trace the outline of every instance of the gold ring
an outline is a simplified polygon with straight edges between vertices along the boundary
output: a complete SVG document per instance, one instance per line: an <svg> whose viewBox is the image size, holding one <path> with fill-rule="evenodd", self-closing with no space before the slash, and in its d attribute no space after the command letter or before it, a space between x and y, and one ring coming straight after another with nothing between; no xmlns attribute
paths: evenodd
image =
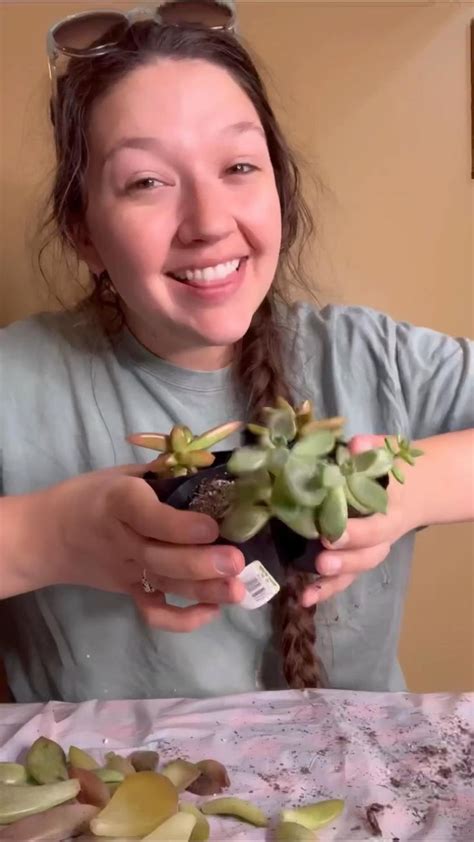
<svg viewBox="0 0 474 842"><path fill-rule="evenodd" d="M148 578L146 569L144 569L142 573L142 577L141 581L142 587L145 593L151 594L156 592L156 588L151 584Z"/></svg>

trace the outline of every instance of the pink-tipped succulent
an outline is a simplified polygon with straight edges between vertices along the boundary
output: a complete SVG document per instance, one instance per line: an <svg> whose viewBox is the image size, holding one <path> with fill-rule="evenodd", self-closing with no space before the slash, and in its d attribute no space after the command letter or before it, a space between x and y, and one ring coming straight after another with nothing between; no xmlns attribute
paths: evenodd
<svg viewBox="0 0 474 842"><path fill-rule="evenodd" d="M215 457L209 450L221 441L235 433L243 427L242 422L229 422L196 436L185 426L175 425L169 435L157 433L141 433L129 435L126 440L132 444L162 453L150 466L150 470L163 477L178 477L196 474L200 469L210 467L215 462Z"/></svg>

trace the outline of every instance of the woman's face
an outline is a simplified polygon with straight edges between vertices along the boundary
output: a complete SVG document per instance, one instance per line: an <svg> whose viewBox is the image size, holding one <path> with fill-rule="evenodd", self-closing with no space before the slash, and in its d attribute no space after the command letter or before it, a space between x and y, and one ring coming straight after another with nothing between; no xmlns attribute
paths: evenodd
<svg viewBox="0 0 474 842"><path fill-rule="evenodd" d="M88 132L90 162L86 178L88 206L83 254L93 272L106 270L123 301L128 324L137 337L155 353L178 364L198 368L216 368L228 361L232 345L246 333L253 315L269 289L276 271L281 241L281 212L274 174L262 126L250 100L226 71L202 60L165 60L134 70L93 107Z"/></svg>

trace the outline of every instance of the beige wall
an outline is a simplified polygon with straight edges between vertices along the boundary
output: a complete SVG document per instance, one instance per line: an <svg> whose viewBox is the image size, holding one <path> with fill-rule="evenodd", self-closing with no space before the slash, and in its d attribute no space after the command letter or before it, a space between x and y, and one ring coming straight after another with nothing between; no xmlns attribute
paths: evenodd
<svg viewBox="0 0 474 842"><path fill-rule="evenodd" d="M470 178L468 25L474 11L472 3L385 2L269 2L240 2L241 29L268 69L270 91L285 127L310 164L321 175L327 188L316 206L321 232L312 276L322 299L365 304L386 310L394 316L455 334L472 335L472 183ZM46 305L37 272L32 266L28 245L38 216L38 199L47 180L50 162L45 114L47 85L43 44L45 28L61 15L85 8L87 3L21 3L2 4L0 11L3 43L2 80L9 78L2 97L1 168L2 271L0 320L4 323ZM433 529L419 538L400 651L412 690L474 689L473 658L473 532L468 526Z"/></svg>

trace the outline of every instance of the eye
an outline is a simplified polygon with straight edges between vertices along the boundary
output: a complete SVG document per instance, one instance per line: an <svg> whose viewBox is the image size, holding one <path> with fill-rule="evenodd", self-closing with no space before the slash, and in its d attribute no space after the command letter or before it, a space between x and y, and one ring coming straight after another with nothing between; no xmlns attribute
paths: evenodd
<svg viewBox="0 0 474 842"><path fill-rule="evenodd" d="M239 175L245 175L249 174L258 170L257 166L247 163L243 162L239 162L228 169L227 172L232 175L234 174Z"/></svg>
<svg viewBox="0 0 474 842"><path fill-rule="evenodd" d="M146 176L135 181L128 185L127 190L128 192L143 191L149 191L158 187L164 186L164 182L154 177Z"/></svg>

